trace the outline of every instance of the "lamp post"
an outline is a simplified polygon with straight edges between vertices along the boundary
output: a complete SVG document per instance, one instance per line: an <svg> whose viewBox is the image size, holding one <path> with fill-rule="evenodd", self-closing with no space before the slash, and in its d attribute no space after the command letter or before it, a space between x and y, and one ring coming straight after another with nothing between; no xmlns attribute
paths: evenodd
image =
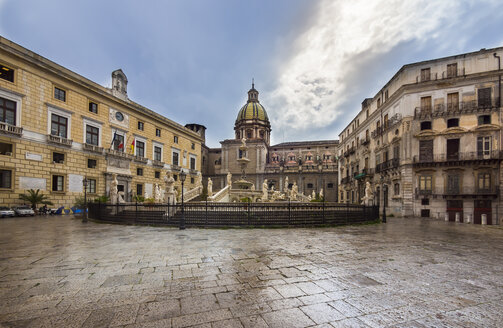
<svg viewBox="0 0 503 328"><path fill-rule="evenodd" d="M181 199L182 203L181 207L182 205L181 211L182 209L182 215L179 228L180 230L184 230L185 228L185 224L184 205L184 182L186 178L186 173L182 170L179 175L182 186L181 187L181 192L182 196Z"/></svg>
<svg viewBox="0 0 503 328"><path fill-rule="evenodd" d="M87 223L87 214L88 216L87 209L87 191L88 181L87 177L84 177L83 181L84 193L84 200L85 204L84 208L84 212L82 220L83 223Z"/></svg>

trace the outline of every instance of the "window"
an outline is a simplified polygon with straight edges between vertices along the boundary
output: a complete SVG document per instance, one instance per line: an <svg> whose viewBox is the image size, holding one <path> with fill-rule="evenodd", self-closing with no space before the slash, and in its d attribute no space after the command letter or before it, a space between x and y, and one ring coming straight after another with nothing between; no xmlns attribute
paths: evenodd
<svg viewBox="0 0 503 328"><path fill-rule="evenodd" d="M51 135L67 138L67 133L68 119L65 117L56 114L52 114L51 117Z"/></svg>
<svg viewBox="0 0 503 328"><path fill-rule="evenodd" d="M191 145L191 149L194 150L195 150L195 143L192 143Z"/></svg>
<svg viewBox="0 0 503 328"><path fill-rule="evenodd" d="M98 104L93 102L89 102L89 111L96 114L98 113Z"/></svg>
<svg viewBox="0 0 503 328"><path fill-rule="evenodd" d="M87 193L95 194L96 192L96 180L94 179L88 179L87 188Z"/></svg>
<svg viewBox="0 0 503 328"><path fill-rule="evenodd" d="M399 183L395 183L394 186L394 196L399 196L400 194L400 185Z"/></svg>
<svg viewBox="0 0 503 328"><path fill-rule="evenodd" d="M191 170L195 170L196 168L196 159L192 157L190 159L190 168Z"/></svg>
<svg viewBox="0 0 503 328"><path fill-rule="evenodd" d="M86 125L86 143L91 145L95 145L98 146L99 142L99 129L95 127L90 125Z"/></svg>
<svg viewBox="0 0 503 328"><path fill-rule="evenodd" d="M87 167L90 168L96 168L97 164L97 160L93 159L88 159L88 162Z"/></svg>
<svg viewBox="0 0 503 328"><path fill-rule="evenodd" d="M53 162L56 163L60 163L60 164L64 163L64 159L65 155L62 153L53 152Z"/></svg>
<svg viewBox="0 0 503 328"><path fill-rule="evenodd" d="M388 114L386 114L383 119L383 128L386 130L388 127Z"/></svg>
<svg viewBox="0 0 503 328"><path fill-rule="evenodd" d="M160 177L160 171L155 171L154 175L156 179L159 179Z"/></svg>
<svg viewBox="0 0 503 328"><path fill-rule="evenodd" d="M191 176L190 183L193 184L195 183L195 179L192 177Z"/></svg>
<svg viewBox="0 0 503 328"><path fill-rule="evenodd" d="M179 164L179 153L177 152L173 152L172 155L172 164L178 166Z"/></svg>
<svg viewBox="0 0 503 328"><path fill-rule="evenodd" d="M458 127L459 125L459 119L457 118L451 118L453 119L448 119L447 122L447 128Z"/></svg>
<svg viewBox="0 0 503 328"><path fill-rule="evenodd" d="M139 121L138 124L138 130L142 130L143 132L144 128L144 123Z"/></svg>
<svg viewBox="0 0 503 328"><path fill-rule="evenodd" d="M308 183L307 186L307 188L312 189L313 188L313 184L312 183Z"/></svg>
<svg viewBox="0 0 503 328"><path fill-rule="evenodd" d="M5 66L0 64L0 78L6 80L10 82L14 82L14 70L9 68Z"/></svg>
<svg viewBox="0 0 503 328"><path fill-rule="evenodd" d="M378 109L381 105L381 98L378 98L377 103L377 104Z"/></svg>
<svg viewBox="0 0 503 328"><path fill-rule="evenodd" d="M491 174L489 173L479 173L478 176L478 189L481 190L489 190L491 186Z"/></svg>
<svg viewBox="0 0 503 328"><path fill-rule="evenodd" d="M421 82L430 81L431 77L431 69L429 68L424 68L426 69L421 69Z"/></svg>
<svg viewBox="0 0 503 328"><path fill-rule="evenodd" d="M136 140L136 156L143 157L145 157L145 143L142 141Z"/></svg>
<svg viewBox="0 0 503 328"><path fill-rule="evenodd" d="M459 194L460 190L460 175L456 174L449 174L447 177L447 191L446 193L451 195L455 194Z"/></svg>
<svg viewBox="0 0 503 328"><path fill-rule="evenodd" d="M328 183L327 186L328 189L333 189L334 188L334 184L332 183Z"/></svg>
<svg viewBox="0 0 503 328"><path fill-rule="evenodd" d="M423 121L425 122L421 122L421 130L431 130L432 126L431 121Z"/></svg>
<svg viewBox="0 0 503 328"><path fill-rule="evenodd" d="M66 91L57 87L55 87L54 90L54 98L62 101L66 101Z"/></svg>
<svg viewBox="0 0 503 328"><path fill-rule="evenodd" d="M173 175L173 178L176 182L178 179L178 175Z"/></svg>
<svg viewBox="0 0 503 328"><path fill-rule="evenodd" d="M161 137L161 129L157 128L156 129L156 137Z"/></svg>
<svg viewBox="0 0 503 328"><path fill-rule="evenodd" d="M137 184L136 187L136 194L140 196L144 195L143 194L143 185L141 184Z"/></svg>
<svg viewBox="0 0 503 328"><path fill-rule="evenodd" d="M491 88L481 88L483 89L478 89L478 106L481 108L489 108L492 106L491 95Z"/></svg>
<svg viewBox="0 0 503 328"><path fill-rule="evenodd" d="M478 117L478 125L491 124L491 116L489 115L482 115Z"/></svg>
<svg viewBox="0 0 503 328"><path fill-rule="evenodd" d="M57 175L53 175L52 178L52 191L59 192L63 192L64 190L64 176Z"/></svg>
<svg viewBox="0 0 503 328"><path fill-rule="evenodd" d="M419 177L419 190L422 191L431 191L432 189L432 176L430 175L424 175Z"/></svg>
<svg viewBox="0 0 503 328"><path fill-rule="evenodd" d="M448 64L447 67L447 78L457 77L457 63L452 63L454 64Z"/></svg>
<svg viewBox="0 0 503 328"><path fill-rule="evenodd" d="M252 137L252 130L246 130L246 135L247 139L251 139Z"/></svg>
<svg viewBox="0 0 503 328"><path fill-rule="evenodd" d="M478 156L486 156L490 155L491 149L491 138L492 137L488 136L477 137L477 152Z"/></svg>
<svg viewBox="0 0 503 328"><path fill-rule="evenodd" d="M387 89L385 92L385 101L388 100L389 94Z"/></svg>
<svg viewBox="0 0 503 328"><path fill-rule="evenodd" d="M424 198L422 199L421 200L421 205L429 205L429 198Z"/></svg>
<svg viewBox="0 0 503 328"><path fill-rule="evenodd" d="M115 150L124 152L124 135L121 135L116 133L114 134L113 145L113 149Z"/></svg>
<svg viewBox="0 0 503 328"><path fill-rule="evenodd" d="M12 156L13 149L13 145L9 143L0 142L0 155L3 155Z"/></svg>
<svg viewBox="0 0 503 328"><path fill-rule="evenodd" d="M174 136L174 143L177 144L178 144L178 136Z"/></svg>
<svg viewBox="0 0 503 328"><path fill-rule="evenodd" d="M0 121L11 125L16 125L16 102L4 98L0 98Z"/></svg>
<svg viewBox="0 0 503 328"><path fill-rule="evenodd" d="M139 176L143 176L143 168L137 168L137 175Z"/></svg>
<svg viewBox="0 0 503 328"><path fill-rule="evenodd" d="M399 157L399 146L397 145L393 147L393 158L398 159Z"/></svg>
<svg viewBox="0 0 503 328"><path fill-rule="evenodd" d="M459 158L460 143L460 139L458 138L456 139L447 139L447 145L446 143L447 149L447 159L450 160L458 160Z"/></svg>
<svg viewBox="0 0 503 328"><path fill-rule="evenodd" d="M430 96L425 96L427 97L422 97L420 98L421 104L421 110L427 112L431 112L432 106L432 97Z"/></svg>
<svg viewBox="0 0 503 328"><path fill-rule="evenodd" d="M454 111L459 109L459 93L455 92L457 93L451 93L447 94L447 110L450 111Z"/></svg>
<svg viewBox="0 0 503 328"><path fill-rule="evenodd" d="M154 146L154 160L161 161L162 159L162 148L157 146Z"/></svg>
<svg viewBox="0 0 503 328"><path fill-rule="evenodd" d="M419 160L422 162L431 162L433 159L433 150L434 152L433 145L433 140L420 140L419 145Z"/></svg>
<svg viewBox="0 0 503 328"><path fill-rule="evenodd" d="M0 170L0 188L3 188L10 189L12 185L12 171L10 170Z"/></svg>

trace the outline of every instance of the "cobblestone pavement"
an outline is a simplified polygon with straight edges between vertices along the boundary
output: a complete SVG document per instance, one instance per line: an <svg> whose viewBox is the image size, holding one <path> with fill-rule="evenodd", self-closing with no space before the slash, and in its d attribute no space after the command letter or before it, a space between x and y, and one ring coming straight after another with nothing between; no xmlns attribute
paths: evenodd
<svg viewBox="0 0 503 328"><path fill-rule="evenodd" d="M0 219L0 326L15 327L309 327L500 327L503 320L503 229L420 219L391 219L387 224L317 229L188 229L184 231L164 228L126 226L90 223L84 224L70 217Z"/></svg>

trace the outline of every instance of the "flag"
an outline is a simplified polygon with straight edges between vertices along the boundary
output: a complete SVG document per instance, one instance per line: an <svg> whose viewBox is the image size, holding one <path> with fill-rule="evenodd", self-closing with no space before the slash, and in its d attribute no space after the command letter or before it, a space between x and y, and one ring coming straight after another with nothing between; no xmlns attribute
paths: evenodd
<svg viewBox="0 0 503 328"><path fill-rule="evenodd" d="M120 143L118 147L119 150L123 150L124 146L123 140L124 139L120 140Z"/></svg>
<svg viewBox="0 0 503 328"><path fill-rule="evenodd" d="M132 154L134 154L135 142L135 140L134 137L131 145Z"/></svg>
<svg viewBox="0 0 503 328"><path fill-rule="evenodd" d="M115 130L112 141L110 145L110 149L113 145L117 135L116 131Z"/></svg>

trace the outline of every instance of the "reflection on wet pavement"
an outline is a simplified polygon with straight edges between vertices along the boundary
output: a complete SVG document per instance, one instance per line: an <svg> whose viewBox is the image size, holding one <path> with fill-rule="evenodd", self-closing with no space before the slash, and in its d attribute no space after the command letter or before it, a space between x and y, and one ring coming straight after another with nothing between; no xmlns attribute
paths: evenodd
<svg viewBox="0 0 503 328"><path fill-rule="evenodd" d="M15 327L306 327L498 327L503 319L503 229L420 219L391 219L388 224L315 229L187 229L182 233L177 229L82 223L77 219L66 217L0 219L0 326Z"/></svg>

